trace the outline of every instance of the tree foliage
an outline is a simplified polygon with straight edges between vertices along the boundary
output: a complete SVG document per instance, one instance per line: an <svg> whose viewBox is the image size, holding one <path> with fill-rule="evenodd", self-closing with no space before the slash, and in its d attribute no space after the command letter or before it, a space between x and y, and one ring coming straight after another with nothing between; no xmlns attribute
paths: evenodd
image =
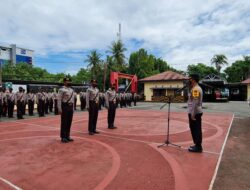
<svg viewBox="0 0 250 190"><path fill-rule="evenodd" d="M127 50L121 40L117 40L119 41L113 41L110 46L108 51L107 52L111 54L109 62L110 64L110 69L111 67L113 71L125 71L126 67L126 63L125 52Z"/></svg>
<svg viewBox="0 0 250 190"><path fill-rule="evenodd" d="M148 54L146 50L145 49L141 49L136 52L132 53L131 54L129 60L128 72L131 74L136 74L139 78L143 78L169 70L175 70L169 66L166 61L162 60L161 58L157 58L153 55L152 54Z"/></svg>
<svg viewBox="0 0 250 190"><path fill-rule="evenodd" d="M208 66L202 63L199 63L195 65L193 64L188 66L187 70L187 74L189 75L194 74L199 74L200 78L204 78L206 76L210 74L217 74L217 75L219 74L217 70L213 67Z"/></svg>
<svg viewBox="0 0 250 190"><path fill-rule="evenodd" d="M102 62L101 58L101 54L96 51L98 50L92 50L88 56L87 54L87 59L84 61L88 63L88 68L90 68L91 72L93 78L96 78L98 73L100 72L100 63Z"/></svg>
<svg viewBox="0 0 250 190"><path fill-rule="evenodd" d="M226 75L228 82L240 82L250 77L250 56L243 56L243 60L238 60L233 63L232 66L226 68L224 71Z"/></svg>
<svg viewBox="0 0 250 190"><path fill-rule="evenodd" d="M214 55L214 56L211 60L211 64L214 64L218 73L220 73L220 71L223 65L227 65L228 64L227 59L227 57L225 55L221 54L216 54L218 55Z"/></svg>

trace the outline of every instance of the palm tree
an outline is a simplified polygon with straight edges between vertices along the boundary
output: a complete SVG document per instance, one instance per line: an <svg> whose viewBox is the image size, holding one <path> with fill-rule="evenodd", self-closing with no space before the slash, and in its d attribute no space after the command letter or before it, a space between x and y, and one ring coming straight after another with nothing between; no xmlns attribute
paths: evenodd
<svg viewBox="0 0 250 190"><path fill-rule="evenodd" d="M84 61L88 63L88 67L90 68L92 76L93 77L95 78L96 77L100 67L101 59L101 54L98 53L97 50L92 50L88 56L87 54L87 59Z"/></svg>
<svg viewBox="0 0 250 190"><path fill-rule="evenodd" d="M124 69L125 65L125 57L124 53L127 49L124 46L124 45L121 40L116 41L118 42L113 41L111 45L111 48L110 46L108 52L111 53L111 56L114 63L114 65L118 71L120 71Z"/></svg>
<svg viewBox="0 0 250 190"><path fill-rule="evenodd" d="M211 64L214 64L219 74L220 72L220 71L223 65L227 65L228 63L227 61L227 57L223 54L217 54L219 55L214 55L214 56L211 60Z"/></svg>

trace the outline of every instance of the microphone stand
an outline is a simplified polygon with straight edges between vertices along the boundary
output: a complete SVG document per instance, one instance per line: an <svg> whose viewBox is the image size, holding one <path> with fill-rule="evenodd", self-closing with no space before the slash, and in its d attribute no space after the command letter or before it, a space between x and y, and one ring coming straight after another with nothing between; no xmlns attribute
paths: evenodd
<svg viewBox="0 0 250 190"><path fill-rule="evenodd" d="M169 137L170 139L169 129L170 131L170 110L171 100L171 96L168 96L167 103L161 106L160 109L164 108L168 103L168 112L167 127L167 137L166 141L162 144L157 146L158 148L166 145L167 146L171 145L177 147L181 148L181 146L170 142ZM183 90L188 87L187 85L182 88L177 90L175 93ZM174 99L176 95L174 95L173 98Z"/></svg>

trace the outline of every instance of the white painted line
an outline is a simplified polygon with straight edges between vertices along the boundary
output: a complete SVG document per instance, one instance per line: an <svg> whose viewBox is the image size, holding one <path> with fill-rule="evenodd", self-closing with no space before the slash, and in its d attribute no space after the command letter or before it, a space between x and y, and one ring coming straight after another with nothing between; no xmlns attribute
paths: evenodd
<svg viewBox="0 0 250 190"><path fill-rule="evenodd" d="M19 187L18 187L9 181L1 177L0 176L0 180L7 184L16 190L23 190Z"/></svg>
<svg viewBox="0 0 250 190"><path fill-rule="evenodd" d="M231 121L230 126L227 132L227 134L222 147L219 158L218 159L214 174L209 187L209 190L212 190L215 180L217 176L218 171L221 161L222 157L225 147L227 141L232 125L234 118L234 114L233 117Z"/></svg>

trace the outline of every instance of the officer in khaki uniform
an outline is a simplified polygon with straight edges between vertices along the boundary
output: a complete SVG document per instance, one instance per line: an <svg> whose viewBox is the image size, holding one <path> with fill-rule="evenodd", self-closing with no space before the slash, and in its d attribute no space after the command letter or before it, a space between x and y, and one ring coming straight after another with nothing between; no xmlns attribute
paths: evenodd
<svg viewBox="0 0 250 190"><path fill-rule="evenodd" d="M8 116L9 118L13 118L14 107L15 103L15 95L12 91L14 90L11 88L9 88L9 93L7 95L8 112Z"/></svg>
<svg viewBox="0 0 250 190"><path fill-rule="evenodd" d="M34 109L35 97L35 93L34 95L32 88L27 95L28 104L28 108L29 116L33 116L34 115L33 111L34 113Z"/></svg>
<svg viewBox="0 0 250 190"><path fill-rule="evenodd" d="M65 77L63 81L64 81L64 85L63 87L59 89L58 96L58 113L61 114L61 134L60 132L61 142L63 143L67 143L74 140L71 138L70 137L70 130L72 122L74 109L74 92L72 88L70 87L71 85L71 80L69 77Z"/></svg>
<svg viewBox="0 0 250 190"><path fill-rule="evenodd" d="M15 103L17 107L17 118L20 119L24 119L23 116L23 107L25 99L24 94L23 88L21 87L19 87L19 91L15 94Z"/></svg>
<svg viewBox="0 0 250 190"><path fill-rule="evenodd" d="M88 127L89 135L92 135L100 133L96 131L96 125L98 116L99 106L99 90L97 87L97 81L93 79L91 81L91 87L87 89L86 96L86 107L88 110L89 114L89 118Z"/></svg>
<svg viewBox="0 0 250 190"><path fill-rule="evenodd" d="M106 106L108 110L108 128L111 129L115 129L116 127L115 128L114 123L116 111L117 104L116 106L117 98L117 94L115 88L115 84L112 84L111 89L109 89L106 93L105 100L106 98Z"/></svg>
<svg viewBox="0 0 250 190"><path fill-rule="evenodd" d="M191 148L187 149L191 152L201 152L203 151L202 144L202 113L203 115L202 107L202 103L203 93L201 88L198 83L199 81L199 75L197 74L191 74L190 77L189 82L191 89L188 100L188 109L189 125L191 132L194 144L195 145L189 147Z"/></svg>
<svg viewBox="0 0 250 190"><path fill-rule="evenodd" d="M36 96L37 105L38 107L37 108L39 115L39 117L44 117L45 115L44 116L45 112L45 98L46 98L44 93L40 87L38 90L38 93L36 94L37 98Z"/></svg>

